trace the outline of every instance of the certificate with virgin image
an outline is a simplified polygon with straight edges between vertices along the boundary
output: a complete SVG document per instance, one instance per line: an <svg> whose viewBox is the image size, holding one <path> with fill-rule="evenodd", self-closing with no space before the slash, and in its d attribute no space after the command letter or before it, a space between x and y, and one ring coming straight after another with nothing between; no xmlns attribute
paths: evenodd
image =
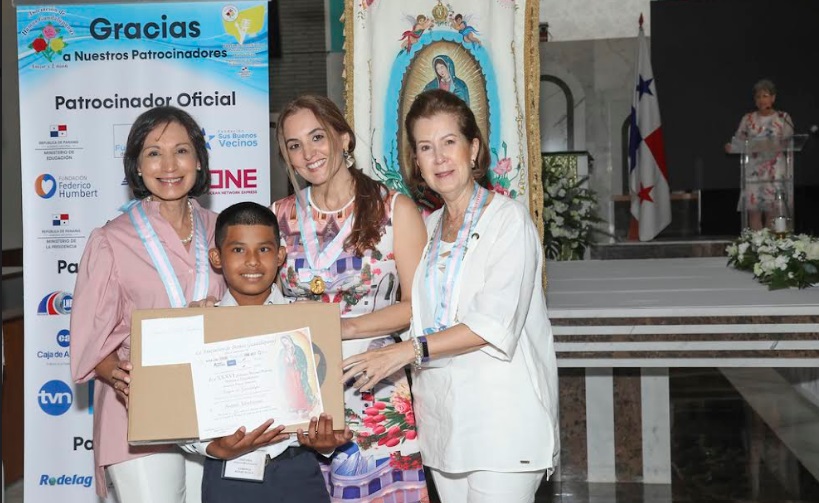
<svg viewBox="0 0 819 503"><path fill-rule="evenodd" d="M288 425L302 424L323 411L319 382L319 365L325 362L316 361L309 326L298 329L204 344L193 355L191 366L199 438L204 440L233 434L241 425L250 431L270 419L274 419L274 425Z"/></svg>

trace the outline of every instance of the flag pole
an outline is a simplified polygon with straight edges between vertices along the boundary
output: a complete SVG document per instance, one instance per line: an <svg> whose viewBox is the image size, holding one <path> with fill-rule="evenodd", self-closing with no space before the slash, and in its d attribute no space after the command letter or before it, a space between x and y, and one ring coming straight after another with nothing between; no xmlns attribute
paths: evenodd
<svg viewBox="0 0 819 503"><path fill-rule="evenodd" d="M629 226L627 236L628 241L639 241L639 223L637 219L630 213ZM644 20L643 13L641 12L638 20L639 30L642 31L643 27Z"/></svg>

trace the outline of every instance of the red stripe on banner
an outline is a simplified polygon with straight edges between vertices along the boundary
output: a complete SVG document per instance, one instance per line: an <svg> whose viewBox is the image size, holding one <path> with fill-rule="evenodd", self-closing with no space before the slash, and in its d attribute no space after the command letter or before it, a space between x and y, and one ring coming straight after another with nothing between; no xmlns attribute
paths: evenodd
<svg viewBox="0 0 819 503"><path fill-rule="evenodd" d="M666 180L668 180L668 174L666 164L664 146L661 126L651 133L644 141L651 152L661 172Z"/></svg>

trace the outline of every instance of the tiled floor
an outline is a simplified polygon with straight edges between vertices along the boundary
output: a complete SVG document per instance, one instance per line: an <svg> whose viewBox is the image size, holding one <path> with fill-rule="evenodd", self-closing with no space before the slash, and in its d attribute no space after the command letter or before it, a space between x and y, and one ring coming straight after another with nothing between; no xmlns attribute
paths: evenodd
<svg viewBox="0 0 819 503"><path fill-rule="evenodd" d="M754 410L725 376L717 369L671 369L671 377L673 481L671 486L656 486L633 483L598 484L570 481L543 483L534 503L693 503L703 502L746 503L754 502L775 503L819 503L819 483ZM775 409L778 417L787 418L791 408L798 406L801 426L819 427L819 407L805 402L789 402L778 396ZM22 501L22 484L18 482L7 488L5 503L18 503ZM819 453L811 448L813 439L804 438L802 442L810 448L800 454L811 466ZM753 382L758 387L767 385L761 379ZM792 430L781 430L777 433L784 437ZM740 384L735 373L731 375L734 383ZM805 419L805 410L811 411L810 419ZM433 492L433 503L439 503ZM772 423L770 415L766 420Z"/></svg>

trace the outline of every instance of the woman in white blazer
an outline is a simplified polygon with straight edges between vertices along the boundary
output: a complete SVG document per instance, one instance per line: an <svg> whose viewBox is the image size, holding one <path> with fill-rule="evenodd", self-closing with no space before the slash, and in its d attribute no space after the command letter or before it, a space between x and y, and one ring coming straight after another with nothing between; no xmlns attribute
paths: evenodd
<svg viewBox="0 0 819 503"><path fill-rule="evenodd" d="M412 186L424 184L444 200L444 207L431 214L426 223L429 240L413 280L411 336L409 341L350 357L344 361L344 380L355 380L355 386L363 389L409 363L415 368L412 389L422 457L431 470L439 495L444 503L531 503L544 475L552 473L559 453L557 367L542 282L543 253L537 230L525 206L505 196L488 191L476 182L484 180L491 158L472 112L460 98L444 90L429 90L417 96L405 120L413 161Z"/></svg>

